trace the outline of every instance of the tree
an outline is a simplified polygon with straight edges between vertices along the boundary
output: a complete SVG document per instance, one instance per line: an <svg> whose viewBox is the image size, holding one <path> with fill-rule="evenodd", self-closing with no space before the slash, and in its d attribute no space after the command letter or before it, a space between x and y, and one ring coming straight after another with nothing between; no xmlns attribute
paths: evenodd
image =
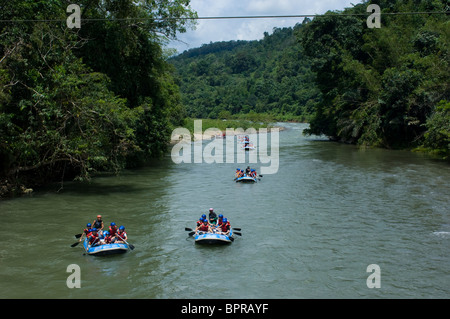
<svg viewBox="0 0 450 319"><path fill-rule="evenodd" d="M170 135L169 129L183 121L184 112L180 102L179 91L172 75L173 69L166 61L161 46L165 38L174 37L177 31L184 31L191 19L172 19L177 17L195 18L187 0L161 1L138 1L126 0L110 1L90 0L80 1L84 23L81 29L68 29L65 23L66 13L64 9L67 1L60 0L46 1L20 0L12 2L2 2L0 15L0 184L10 183L36 185L67 177L87 179L96 171L118 171L127 165L160 155L167 146ZM35 19L48 21L30 21Z"/></svg>

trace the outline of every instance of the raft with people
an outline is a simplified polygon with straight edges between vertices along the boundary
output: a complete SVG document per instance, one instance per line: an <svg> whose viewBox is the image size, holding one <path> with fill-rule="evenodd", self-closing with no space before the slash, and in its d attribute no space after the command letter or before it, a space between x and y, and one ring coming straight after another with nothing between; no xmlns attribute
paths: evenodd
<svg viewBox="0 0 450 319"><path fill-rule="evenodd" d="M197 226L195 230L193 230L190 228L185 228L186 231L191 231L188 236L193 236L196 244L221 245L233 243L234 239L233 234L241 235L241 233L235 232L234 233L229 221L221 214L217 215L211 207L209 213L209 220L204 213L197 222Z"/></svg>
<svg viewBox="0 0 450 319"><path fill-rule="evenodd" d="M126 253L129 249L129 245L123 242L117 243L103 244L92 246L89 243L89 239L86 238L83 243L84 248L86 252L87 255L103 256L117 254L121 254Z"/></svg>
<svg viewBox="0 0 450 319"><path fill-rule="evenodd" d="M209 232L197 232L195 235L194 239L196 244L208 244L212 245L217 244L228 244L232 243L234 239L232 235L232 230L230 230L229 234L225 235L221 233Z"/></svg>
<svg viewBox="0 0 450 319"><path fill-rule="evenodd" d="M243 149L247 151L250 150L254 150L257 148L252 144L246 144L242 146L242 150Z"/></svg>
<svg viewBox="0 0 450 319"><path fill-rule="evenodd" d="M92 224L88 223L82 233L74 236L80 239L70 247L74 247L83 241L83 245L85 252L89 255L102 256L116 254L121 254L134 249L134 246L127 242L128 237L124 227L122 224L118 229L114 222L111 223L108 230L103 231L104 225L101 215L98 215L96 220Z"/></svg>
<svg viewBox="0 0 450 319"><path fill-rule="evenodd" d="M249 183L253 183L257 182L257 179L258 175L255 169L252 169L248 166L245 170L245 171L239 168L237 168L235 174L235 179L233 179L237 182Z"/></svg>

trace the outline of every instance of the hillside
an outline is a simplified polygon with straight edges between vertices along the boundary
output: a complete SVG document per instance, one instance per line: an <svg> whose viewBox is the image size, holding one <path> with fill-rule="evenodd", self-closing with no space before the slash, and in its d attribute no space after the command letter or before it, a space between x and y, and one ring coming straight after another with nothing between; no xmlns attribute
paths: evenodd
<svg viewBox="0 0 450 319"><path fill-rule="evenodd" d="M247 115L251 116L255 113L271 118L287 120L293 119L305 121L309 119L313 113L315 105L320 99L320 93L314 82L315 75L311 72L309 60L305 57L296 35L304 26L297 25L293 28L275 28L272 33L264 33L264 38L258 41L231 41L206 44L199 48L189 50L169 60L176 67L183 105L185 105L188 116L202 118L226 118Z"/></svg>

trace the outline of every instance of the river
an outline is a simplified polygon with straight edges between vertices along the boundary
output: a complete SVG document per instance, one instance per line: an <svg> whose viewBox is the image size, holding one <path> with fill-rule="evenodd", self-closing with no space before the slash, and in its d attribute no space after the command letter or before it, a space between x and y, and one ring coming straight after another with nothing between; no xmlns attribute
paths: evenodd
<svg viewBox="0 0 450 319"><path fill-rule="evenodd" d="M2 237L0 247L0 292L1 298L194 298L247 298L280 299L305 298L450 298L450 167L444 162L417 153L377 149L359 149L355 146L329 142L317 136L305 137L302 132L306 124L285 124L286 130L279 133L279 171L275 174L266 174L256 184L240 184L233 181L235 168L246 164L221 163L175 164L169 154L149 167L124 171L120 175L97 177L87 184L67 182L58 194L55 187L37 191L32 195L0 202ZM93 221L100 213L107 224L113 221L126 226L129 240L135 249L122 255L99 257L85 255L82 246L70 247L86 224ZM198 246L183 228L194 226L197 219L211 207L228 217L233 227L242 228L241 235L229 246ZM66 281L70 273L66 268L73 264L80 266L81 288L68 288ZM380 284L379 288L369 288L368 279L373 273L378 276L372 281ZM368 271L367 267L374 264L380 268L378 272Z"/></svg>

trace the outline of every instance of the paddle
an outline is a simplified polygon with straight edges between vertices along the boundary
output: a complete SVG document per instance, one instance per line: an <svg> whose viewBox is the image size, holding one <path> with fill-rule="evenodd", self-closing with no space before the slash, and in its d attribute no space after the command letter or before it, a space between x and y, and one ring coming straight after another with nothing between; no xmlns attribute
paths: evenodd
<svg viewBox="0 0 450 319"><path fill-rule="evenodd" d="M79 241L71 245L71 247L75 247L76 246L81 242Z"/></svg>
<svg viewBox="0 0 450 319"><path fill-rule="evenodd" d="M83 235L81 234L77 234L73 236L75 236L75 238L79 238Z"/></svg>
<svg viewBox="0 0 450 319"><path fill-rule="evenodd" d="M242 231L241 230L241 228L232 228L232 230Z"/></svg>
<svg viewBox="0 0 450 319"><path fill-rule="evenodd" d="M126 243L131 250L133 250L136 248L131 244L130 244L123 238L117 233L116 233L119 238Z"/></svg>
<svg viewBox="0 0 450 319"><path fill-rule="evenodd" d="M238 232L233 232L232 234L234 235L235 234L239 236L242 236L242 234Z"/></svg>
<svg viewBox="0 0 450 319"><path fill-rule="evenodd" d="M187 228L186 226L185 231L189 231L191 232L187 235L190 237L196 233L196 231L194 231L190 228Z"/></svg>

